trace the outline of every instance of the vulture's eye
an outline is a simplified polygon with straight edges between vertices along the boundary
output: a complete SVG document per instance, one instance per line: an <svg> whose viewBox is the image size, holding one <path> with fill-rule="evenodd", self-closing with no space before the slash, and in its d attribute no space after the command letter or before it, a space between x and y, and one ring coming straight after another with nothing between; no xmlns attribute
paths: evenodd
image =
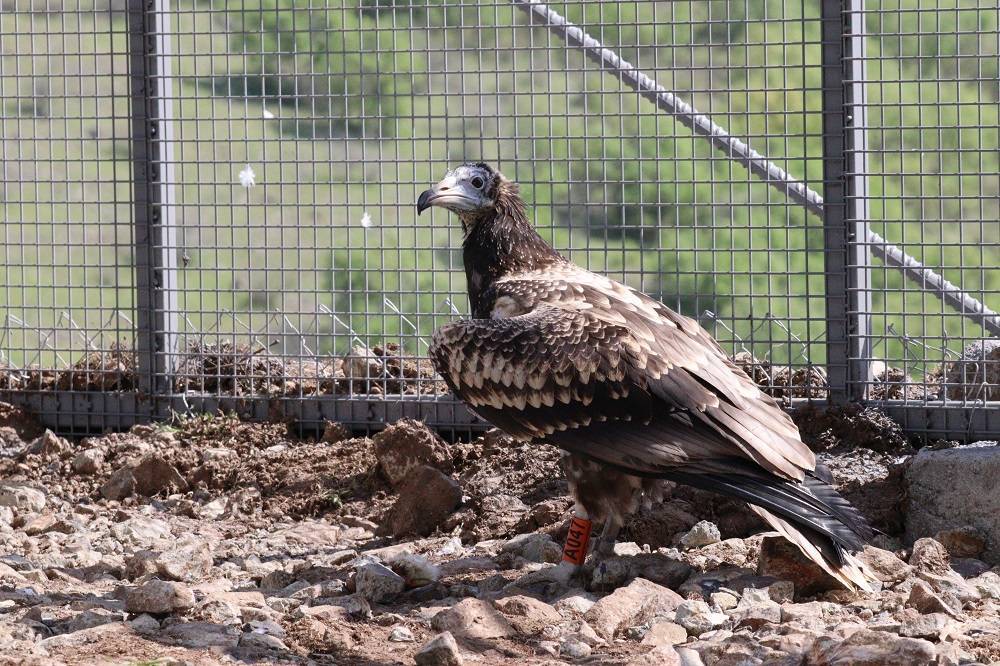
<svg viewBox="0 0 1000 666"><path fill-rule="evenodd" d="M478 177L474 177L471 181L471 184L477 189L481 188L484 184L484 180L481 178L477 176Z"/></svg>

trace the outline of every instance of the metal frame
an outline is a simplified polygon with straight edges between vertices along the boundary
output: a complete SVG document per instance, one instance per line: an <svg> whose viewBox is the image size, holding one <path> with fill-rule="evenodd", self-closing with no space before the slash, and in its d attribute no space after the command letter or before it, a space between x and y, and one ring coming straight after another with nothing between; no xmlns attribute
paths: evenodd
<svg viewBox="0 0 1000 666"><path fill-rule="evenodd" d="M137 374L140 393L145 399L137 405L152 416L163 416L158 397L171 392L173 365L178 343L176 334L179 309L177 299L177 237L173 143L172 81L170 63L170 0L128 0L132 129L132 153L134 169L134 212L136 288L137 294L136 335Z"/></svg>
<svg viewBox="0 0 1000 666"><path fill-rule="evenodd" d="M824 220L827 329L827 370L831 400L836 403L863 401L871 378L870 314L872 310L871 293L870 255L867 243L868 219L867 194L867 154L865 108L865 60L863 0L822 0L823 66L824 202Z"/></svg>

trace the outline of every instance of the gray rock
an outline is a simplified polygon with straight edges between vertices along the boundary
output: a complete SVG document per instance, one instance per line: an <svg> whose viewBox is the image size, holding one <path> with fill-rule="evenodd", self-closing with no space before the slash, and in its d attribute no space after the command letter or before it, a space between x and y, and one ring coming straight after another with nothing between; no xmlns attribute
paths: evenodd
<svg viewBox="0 0 1000 666"><path fill-rule="evenodd" d="M266 633L255 631L245 632L240 636L238 645L241 647L272 650L281 650L285 651L288 649L284 642L277 636Z"/></svg>
<svg viewBox="0 0 1000 666"><path fill-rule="evenodd" d="M991 571L986 572L975 578L967 581L971 585L978 591L982 598L991 599L995 601L1000 601L1000 574Z"/></svg>
<svg viewBox="0 0 1000 666"><path fill-rule="evenodd" d="M561 558L561 547L549 535L540 533L529 533L515 536L501 546L501 552L511 554L532 562L549 563L558 563Z"/></svg>
<svg viewBox="0 0 1000 666"><path fill-rule="evenodd" d="M816 664L864 664L868 666L898 666L903 663L912 666L928 666L936 663L936 652L933 644L925 640L912 638L901 637L885 632L862 629L845 639L835 635L823 636L817 639L806 654L805 663Z"/></svg>
<svg viewBox="0 0 1000 666"><path fill-rule="evenodd" d="M697 600L688 600L680 604L676 609L674 621L685 629L691 636L699 636L703 634L726 624L729 618L726 614L712 611L710 606L706 602Z"/></svg>
<svg viewBox="0 0 1000 666"><path fill-rule="evenodd" d="M591 587L595 590L612 590L620 587L637 578L642 578L670 588L676 588L690 576L692 567L685 562L668 557L658 553L644 553L634 556L619 556L602 558L594 567L591 576Z"/></svg>
<svg viewBox="0 0 1000 666"><path fill-rule="evenodd" d="M565 638L560 642L559 649L560 655L572 659L583 659L590 656L592 652L592 647L582 640L575 636L570 636Z"/></svg>
<svg viewBox="0 0 1000 666"><path fill-rule="evenodd" d="M44 492L24 484L9 482L0 483L0 506L8 506L24 512L38 513L46 507L46 497Z"/></svg>
<svg viewBox="0 0 1000 666"><path fill-rule="evenodd" d="M645 645L655 645L653 646L667 645L671 646L683 643L687 640L687 630L683 627L671 621L658 621L653 624L640 642Z"/></svg>
<svg viewBox="0 0 1000 666"><path fill-rule="evenodd" d="M658 616L667 617L685 600L672 590L642 578L637 578L627 585L602 598L587 611L584 617L599 636L606 640L611 640L618 633L630 627L645 623Z"/></svg>
<svg viewBox="0 0 1000 666"><path fill-rule="evenodd" d="M397 625L392 628L387 639L391 642L413 642L415 639L411 630L407 627L403 625Z"/></svg>
<svg viewBox="0 0 1000 666"><path fill-rule="evenodd" d="M376 563L368 563L357 568L355 582L357 593L362 597L374 603L385 603L391 601L405 589L405 579L387 567Z"/></svg>
<svg viewBox="0 0 1000 666"><path fill-rule="evenodd" d="M950 557L948 552L942 544L931 538L920 538L913 545L909 561L910 565L920 572L928 572L942 574L950 571Z"/></svg>
<svg viewBox="0 0 1000 666"><path fill-rule="evenodd" d="M980 558L993 564L1000 563L1000 493L996 493L996 479L1000 477L1000 446L966 446L941 450L921 450L914 458L906 474L909 487L909 506L906 515L906 537L908 541L967 526L975 528L985 541L985 552Z"/></svg>
<svg viewBox="0 0 1000 666"><path fill-rule="evenodd" d="M414 660L417 666L462 666L464 662L454 637L451 632L446 631L436 636L418 650L414 655Z"/></svg>
<svg viewBox="0 0 1000 666"><path fill-rule="evenodd" d="M721 541L721 534L719 529L713 522L702 520L694 525L688 532L681 537L681 545L686 549L696 548L713 544Z"/></svg>
<svg viewBox="0 0 1000 666"><path fill-rule="evenodd" d="M562 622L562 617L554 607L534 598L522 595L515 595L497 600L494 605L510 622L519 633L525 635L536 635L541 633L547 628Z"/></svg>
<svg viewBox="0 0 1000 666"><path fill-rule="evenodd" d="M88 448L78 453L74 458L72 462L72 467L75 472L82 475L92 475L97 473L104 462L104 453L102 449L96 448Z"/></svg>
<svg viewBox="0 0 1000 666"><path fill-rule="evenodd" d="M164 614L192 608L195 602L194 596L191 590L181 583L153 579L136 588L131 589L126 598L125 609L131 613L141 613Z"/></svg>
<svg viewBox="0 0 1000 666"><path fill-rule="evenodd" d="M487 602L474 598L466 598L453 606L438 613L432 619L432 625L435 630L471 639L484 639L515 636L517 632L508 620Z"/></svg>
<svg viewBox="0 0 1000 666"><path fill-rule="evenodd" d="M943 613L922 614L911 611L905 615L901 621L899 632L901 636L917 638L923 638L937 641L951 623L949 616Z"/></svg>
<svg viewBox="0 0 1000 666"><path fill-rule="evenodd" d="M160 630L160 623L157 619L146 613L143 613L128 622L132 629L138 633L152 633Z"/></svg>
<svg viewBox="0 0 1000 666"><path fill-rule="evenodd" d="M405 579L405 588L409 589L426 586L435 582L441 577L441 570L424 556L406 552L393 557L389 562L390 568Z"/></svg>

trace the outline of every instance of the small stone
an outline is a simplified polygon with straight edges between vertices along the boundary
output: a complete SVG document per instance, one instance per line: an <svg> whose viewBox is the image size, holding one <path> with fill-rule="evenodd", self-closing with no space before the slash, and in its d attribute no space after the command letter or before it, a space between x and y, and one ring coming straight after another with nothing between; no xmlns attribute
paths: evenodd
<svg viewBox="0 0 1000 666"><path fill-rule="evenodd" d="M642 547L635 542L620 542L613 545L613 554L617 556L637 556L645 552Z"/></svg>
<svg viewBox="0 0 1000 666"><path fill-rule="evenodd" d="M397 625L392 628L387 639L391 642L413 642L415 639L411 630L407 627L403 625Z"/></svg>
<svg viewBox="0 0 1000 666"><path fill-rule="evenodd" d="M194 596L190 589L179 583L153 579L138 587L130 590L126 598L125 609L131 613L142 613L163 614L193 608L195 601Z"/></svg>
<svg viewBox="0 0 1000 666"><path fill-rule="evenodd" d="M914 543L909 560L909 564L919 571L935 573L945 573L950 571L950 558L948 552L943 545L931 538L921 538Z"/></svg>
<svg viewBox="0 0 1000 666"><path fill-rule="evenodd" d="M689 549L710 545L721 541L721 534L719 528L712 522L703 520L697 523L685 534L681 538L681 544L684 548Z"/></svg>
<svg viewBox="0 0 1000 666"><path fill-rule="evenodd" d="M694 650L684 650L685 656L681 657L681 651L669 645L657 645L647 653L634 657L625 662L625 666L705 666Z"/></svg>
<svg viewBox="0 0 1000 666"><path fill-rule="evenodd" d="M254 631L245 632L241 635L238 643L240 647L246 647L269 650L288 650L286 644L277 636L266 633Z"/></svg>
<svg viewBox="0 0 1000 666"><path fill-rule="evenodd" d="M383 603L390 602L405 589L405 579L387 567L376 563L368 563L357 568L355 582L357 593L364 598L375 603Z"/></svg>
<svg viewBox="0 0 1000 666"><path fill-rule="evenodd" d="M960 609L954 608L941 597L925 582L921 580L914 580L907 600L906 605L915 609L924 614L937 613L945 613L954 616Z"/></svg>
<svg viewBox="0 0 1000 666"><path fill-rule="evenodd" d="M424 536L431 534L462 502L462 491L457 481L432 467L421 465L412 469L400 486L398 499L390 509L380 527L379 534L399 537L413 534Z"/></svg>
<svg viewBox="0 0 1000 666"><path fill-rule="evenodd" d="M585 642L574 636L570 636L560 641L559 650L560 655L572 659L583 659L590 656L592 652L592 647Z"/></svg>
<svg viewBox="0 0 1000 666"><path fill-rule="evenodd" d="M895 583L904 580L912 574L913 568L898 557L892 552L871 546L865 546L864 550L857 556L859 560L866 564L878 579L884 583Z"/></svg>
<svg viewBox="0 0 1000 666"><path fill-rule="evenodd" d="M761 542L761 550L757 571L758 575L771 576L780 580L789 580L793 582L796 591L802 596L811 596L824 591L842 589L842 585L834 578L828 574L816 564L804 556L798 548L781 536L765 536Z"/></svg>
<svg viewBox="0 0 1000 666"><path fill-rule="evenodd" d="M562 549L549 535L540 533L519 534L506 542L501 547L501 553L510 553L531 562L548 563L557 563L561 560Z"/></svg>
<svg viewBox="0 0 1000 666"><path fill-rule="evenodd" d="M655 646L664 645L668 645L672 646L684 643L687 639L687 630L683 627L671 621L658 621L653 624L641 641L642 644Z"/></svg>
<svg viewBox="0 0 1000 666"><path fill-rule="evenodd" d="M602 598L589 609L584 617L602 639L611 640L618 633L630 627L645 623L657 616L666 616L674 611L685 600L672 590L642 578L637 578L627 585Z"/></svg>
<svg viewBox="0 0 1000 666"><path fill-rule="evenodd" d="M86 475L92 475L97 473L104 462L104 454L103 450L96 448L89 448L82 451L75 456L72 462L72 468L77 474Z"/></svg>
<svg viewBox="0 0 1000 666"><path fill-rule="evenodd" d="M519 633L525 635L537 635L547 628L562 622L562 617L554 607L546 603L531 597L520 595L515 595L497 600L494 605L510 622Z"/></svg>
<svg viewBox="0 0 1000 666"><path fill-rule="evenodd" d="M596 597L588 592L579 589L575 589L567 592L563 595L553 604L556 609L563 613L567 613L572 616L581 616L591 609L596 602Z"/></svg>
<svg viewBox="0 0 1000 666"><path fill-rule="evenodd" d="M13 482L0 483L0 506L8 506L23 512L34 513L42 511L46 505L46 497L43 492L27 485Z"/></svg>
<svg viewBox="0 0 1000 666"><path fill-rule="evenodd" d="M746 595L738 607L727 614L733 620L735 628L748 627L755 631L768 624L780 624L782 617L782 610L779 604L771 600L768 595L764 600L748 600Z"/></svg>
<svg viewBox="0 0 1000 666"><path fill-rule="evenodd" d="M734 594L722 591L709 594L711 603L723 611L729 610L735 608L737 605L739 600Z"/></svg>
<svg viewBox="0 0 1000 666"><path fill-rule="evenodd" d="M451 632L445 631L432 639L417 651L414 655L414 660L417 666L462 666L464 662L459 651L456 641Z"/></svg>
<svg viewBox="0 0 1000 666"><path fill-rule="evenodd" d="M933 539L941 544L952 558L974 558L982 554L986 546L986 541L976 528L969 526L965 526L957 528L939 531Z"/></svg>
<svg viewBox="0 0 1000 666"><path fill-rule="evenodd" d="M149 614L143 613L128 622L132 629L138 633L150 633L158 631L160 628L160 622Z"/></svg>
<svg viewBox="0 0 1000 666"><path fill-rule="evenodd" d="M862 629L853 633L845 639L838 636L823 636L815 640L806 654L804 663L815 664L864 664L868 666L929 665L937 663L934 645L926 640L896 636L886 632Z"/></svg>
<svg viewBox="0 0 1000 666"><path fill-rule="evenodd" d="M391 569L404 578L406 590L429 585L439 580L441 575L440 569L425 557L421 555L409 553L402 553L390 559L389 564Z"/></svg>
<svg viewBox="0 0 1000 666"><path fill-rule="evenodd" d="M973 586L983 598L1000 601L1000 574L990 571L982 574L966 582Z"/></svg>
<svg viewBox="0 0 1000 666"><path fill-rule="evenodd" d="M728 620L728 616L722 613L713 612L706 602L697 600L687 600L677 606L674 621L685 629L691 636L699 636L704 633L724 625Z"/></svg>
<svg viewBox="0 0 1000 666"><path fill-rule="evenodd" d="M951 623L949 616L943 613L922 614L911 609L904 616L901 622L899 632L902 636L928 639L936 641L940 639L942 634Z"/></svg>
<svg viewBox="0 0 1000 666"><path fill-rule="evenodd" d="M440 612L432 618L432 625L435 630L443 632L450 632L454 635L472 639L479 639L509 637L517 633L509 621L492 606L487 602L474 598L466 598L449 608Z"/></svg>

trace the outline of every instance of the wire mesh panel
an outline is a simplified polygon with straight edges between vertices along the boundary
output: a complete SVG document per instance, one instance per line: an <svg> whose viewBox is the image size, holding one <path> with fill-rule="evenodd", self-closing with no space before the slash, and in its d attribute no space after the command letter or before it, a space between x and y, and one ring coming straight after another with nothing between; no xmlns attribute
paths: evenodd
<svg viewBox="0 0 1000 666"><path fill-rule="evenodd" d="M873 260L874 289L846 280L875 297L869 337L859 358L827 358L830 330L860 322L865 312L828 313L831 252L819 195L831 187L829 152L831 87L840 87L839 60L831 61L830 7L801 0L568 1L541 8L528 0L479 3L321 0L125 0L69 5L26 0L1 0L5 262L0 267L0 390L61 395L94 426L114 426L114 418L222 408L319 424L327 417L368 428L402 415L420 416L441 427L468 428L475 419L454 404L425 357L433 329L468 310L461 260L462 228L441 209L417 218L416 197L459 162L486 160L518 183L539 231L573 260L645 291L704 324L766 390L785 400L828 398L827 368L878 360L868 398L904 398L926 411L944 395L924 374L943 361L942 378L965 345L984 338L983 332L889 265ZM867 70L871 228L988 304L997 291L996 8L925 10L913 6L867 4L868 56L855 53ZM797 199L772 188L774 169L799 182ZM751 154L767 165L766 182L742 165ZM980 397L961 394L959 414ZM868 269L852 259L835 271ZM863 234L875 256L885 249Z"/></svg>
<svg viewBox="0 0 1000 666"><path fill-rule="evenodd" d="M988 307L1000 303L1000 60L1000 10L995 3L964 0L947 3L929 3L912 0L868 1L864 15L868 33L866 117L869 146L869 209L873 229ZM1000 432L997 386L1000 375L1000 345L987 328L940 301L925 285L905 279L899 270L872 259L873 312L871 316L873 375L867 396L892 406L907 428L956 436L969 427L985 433Z"/></svg>
<svg viewBox="0 0 1000 666"><path fill-rule="evenodd" d="M175 394L281 398L361 396L376 404L435 398L445 392L424 358L432 329L467 310L460 256L461 228L442 211L418 220L414 205L417 195L460 161L486 159L521 184L537 227L572 259L648 291L706 324L750 365L755 355L779 394L821 396L823 354L822 225L587 61L579 51L528 21L511 3L407 5L339 2L176 2L170 10L178 233L178 354L173 363ZM798 3L576 3L552 6L797 174L817 182L821 179L818 16ZM793 390L791 374L805 369L817 387Z"/></svg>
<svg viewBox="0 0 1000 666"><path fill-rule="evenodd" d="M3 0L0 15L0 238L0 389L25 392L62 391L69 396L56 407L66 412L76 411L99 427L114 426L120 414L95 410L89 401L74 401L72 394L131 391L136 386L132 353L134 329L131 206L132 171L129 147L128 43L123 13L107 2L86 1L60 3L31 0Z"/></svg>

